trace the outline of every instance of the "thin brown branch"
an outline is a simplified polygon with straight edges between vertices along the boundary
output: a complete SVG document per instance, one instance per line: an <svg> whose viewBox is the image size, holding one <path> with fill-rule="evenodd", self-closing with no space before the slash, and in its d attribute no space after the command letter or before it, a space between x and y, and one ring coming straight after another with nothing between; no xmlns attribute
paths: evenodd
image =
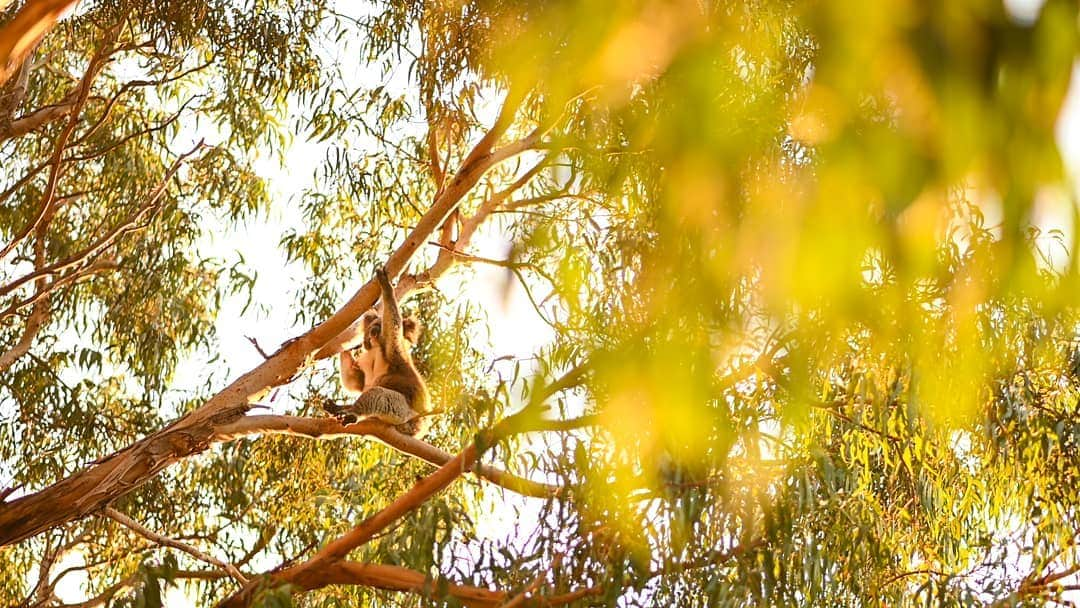
<svg viewBox="0 0 1080 608"><path fill-rule="evenodd" d="M202 70L210 66L213 62L207 62L174 75L155 80L137 80L129 81L119 88L107 102L105 108L98 119L86 129L74 143L79 144L88 140L106 123L112 112L124 94L137 88L157 86L170 83L184 78L191 74ZM194 98L193 97L184 102L177 112L171 115L163 124L168 124L174 121Z"/></svg>
<svg viewBox="0 0 1080 608"><path fill-rule="evenodd" d="M250 336L245 336L248 341L263 358L265 361L271 357L263 349L255 338Z"/></svg>
<svg viewBox="0 0 1080 608"><path fill-rule="evenodd" d="M500 606L500 608L518 608L523 605L525 601L531 597L544 581L548 574L557 572L561 564L563 555L558 553L552 561L550 568L543 569L526 588Z"/></svg>
<svg viewBox="0 0 1080 608"><path fill-rule="evenodd" d="M810 406L824 411L841 421L870 433L884 438L894 443L902 443L901 438L857 421L841 412L835 406L828 404L810 402Z"/></svg>
<svg viewBox="0 0 1080 608"><path fill-rule="evenodd" d="M452 267L457 260L455 253L469 244L472 236L482 223L511 195L530 181L551 159L550 155L543 158L527 171L516 179L510 186L496 193L483 202L472 216L460 222L452 247L443 240L436 244L446 250L440 253L430 267L421 274L404 276L395 291L399 300L422 285L430 285Z"/></svg>
<svg viewBox="0 0 1080 608"><path fill-rule="evenodd" d="M90 278L98 274L118 269L120 265L113 261L100 259L78 270L70 272L55 280L47 283L44 287L40 288L31 295L10 305L6 308L0 311L0 319L6 319L16 314L27 306L35 306L47 300L50 295L62 288ZM43 277L38 281L45 281Z"/></svg>
<svg viewBox="0 0 1080 608"><path fill-rule="evenodd" d="M47 161L39 164L32 168L28 171L0 194L0 202L4 202L39 173L50 165Z"/></svg>
<svg viewBox="0 0 1080 608"><path fill-rule="evenodd" d="M28 274L0 288L0 297L10 293L28 282L44 276L53 276L80 265L90 258L99 254L112 245L120 238L135 229L146 215L156 209L170 182L187 159L204 147L204 142L200 141L190 150L180 155L167 170L156 186L150 191L142 204L127 218L94 242L66 258L45 266L37 271ZM5 317L8 311L0 314L0 320Z"/></svg>
<svg viewBox="0 0 1080 608"><path fill-rule="evenodd" d="M179 550L199 560L225 570L231 576L241 584L246 584L249 580L234 566L205 553L190 545L152 531L128 516L113 508L108 507L103 510L104 515L130 529L139 535L157 544Z"/></svg>
<svg viewBox="0 0 1080 608"><path fill-rule="evenodd" d="M79 155L73 155L65 158L63 162L82 162L100 157L134 139L164 130L178 119L196 97L193 96L184 102L177 111L171 114L164 120L156 125L135 131L117 139L102 147ZM90 127L91 131L97 129L98 123Z"/></svg>
<svg viewBox="0 0 1080 608"><path fill-rule="evenodd" d="M427 147L429 166L432 172L432 176L437 190L442 188L445 178L445 173L441 165L439 153L436 129L436 125L431 122L433 118L429 113L428 121L427 142Z"/></svg>
<svg viewBox="0 0 1080 608"><path fill-rule="evenodd" d="M39 204L39 209L33 220L6 245L0 251L0 260L5 257L29 235L35 231L52 213L55 195L60 176L64 151L77 125L81 111L88 98L92 82L104 66L110 53L111 44L120 29L114 28L110 34L109 39L92 58L78 85L67 124L56 140L50 163L50 174ZM2 70L3 54L3 30L0 30L0 70ZM36 3L32 1L23 8Z"/></svg>

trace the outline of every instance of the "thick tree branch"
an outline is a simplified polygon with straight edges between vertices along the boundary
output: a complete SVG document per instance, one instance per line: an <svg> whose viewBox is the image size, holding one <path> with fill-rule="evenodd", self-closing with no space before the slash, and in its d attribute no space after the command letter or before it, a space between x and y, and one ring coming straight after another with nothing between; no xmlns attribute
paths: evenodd
<svg viewBox="0 0 1080 608"><path fill-rule="evenodd" d="M0 354L0 373L6 372L14 363L28 352L38 334L49 317L49 310L46 305L33 306L19 339L11 348Z"/></svg>
<svg viewBox="0 0 1080 608"><path fill-rule="evenodd" d="M48 31L52 29L61 16L70 10L77 4L77 0L27 0L12 19L0 31L0 84L6 83L16 71L21 63Z"/></svg>
<svg viewBox="0 0 1080 608"><path fill-rule="evenodd" d="M0 133L10 128L11 123L16 112L24 103L28 89L29 77L30 73L33 68L33 55L34 49L30 49L21 63L15 78L4 84L0 84L0 125Z"/></svg>
<svg viewBox="0 0 1080 608"><path fill-rule="evenodd" d="M48 123L68 115L75 106L75 101L69 101L40 108L11 121L4 131L0 132L0 141L23 136L35 130Z"/></svg>
<svg viewBox="0 0 1080 608"><path fill-rule="evenodd" d="M326 417L309 418L279 415L254 415L241 418L218 429L214 441L229 441L240 437L258 434L276 434L318 439L332 439L350 435L372 437L397 450L437 466L446 465L454 456L423 441L394 430L391 425L372 419L367 419L344 426L334 418ZM513 492L527 496L541 498L556 497L562 492L562 488L537 482L519 477L483 463L478 463L470 470L477 476Z"/></svg>

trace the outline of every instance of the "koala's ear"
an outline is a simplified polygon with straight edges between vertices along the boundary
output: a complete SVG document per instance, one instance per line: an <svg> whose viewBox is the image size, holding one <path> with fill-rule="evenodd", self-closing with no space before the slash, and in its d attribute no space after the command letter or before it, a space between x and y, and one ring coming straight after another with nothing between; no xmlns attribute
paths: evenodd
<svg viewBox="0 0 1080 608"><path fill-rule="evenodd" d="M362 327L365 332L378 318L377 313L373 310L369 310L361 317L362 321Z"/></svg>
<svg viewBox="0 0 1080 608"><path fill-rule="evenodd" d="M402 329L403 337L413 344L416 344L422 330L422 327L419 321L413 317L408 317L402 320Z"/></svg>

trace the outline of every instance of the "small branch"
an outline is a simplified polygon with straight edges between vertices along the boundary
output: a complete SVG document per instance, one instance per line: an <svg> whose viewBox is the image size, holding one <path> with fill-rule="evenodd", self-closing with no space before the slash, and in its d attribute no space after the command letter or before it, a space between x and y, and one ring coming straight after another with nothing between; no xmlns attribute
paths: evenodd
<svg viewBox="0 0 1080 608"><path fill-rule="evenodd" d="M25 484L16 484L2 490L0 490L0 502L4 502L10 495L19 489L25 486Z"/></svg>
<svg viewBox="0 0 1080 608"><path fill-rule="evenodd" d="M423 573L398 566L380 565L346 561L340 561L327 568L331 571L324 574L336 580L331 584L355 584L386 590L417 593L435 599L442 599L432 595L437 586L433 585ZM446 595L460 600L465 606L476 607L495 606L505 598L506 592L494 591L479 587L450 583L445 586Z"/></svg>
<svg viewBox="0 0 1080 608"><path fill-rule="evenodd" d="M579 429L599 424L599 417L594 415L588 415L566 420L559 420L543 419L542 420L530 422L530 432L562 432Z"/></svg>
<svg viewBox="0 0 1080 608"><path fill-rule="evenodd" d="M442 188L445 178L445 174L440 162L439 152L438 154L437 136L435 126L432 122L432 118L429 113L428 119L427 148L429 163L435 185L437 190Z"/></svg>
<svg viewBox="0 0 1080 608"><path fill-rule="evenodd" d="M112 245L121 237L138 228L142 218L155 209L166 190L169 183L187 159L196 153L205 145L201 140L190 150L180 155L166 171L162 178L150 192L142 205L122 223L108 232L96 241L79 251L64 259L45 266L39 270L28 274L0 288L0 296L10 293L28 282L40 277L56 275L79 265L89 258L97 255ZM0 313L0 318L6 316Z"/></svg>
<svg viewBox="0 0 1080 608"><path fill-rule="evenodd" d="M65 275L46 284L32 295L11 305L0 312L0 319L7 319L26 307L32 305L36 307L53 293L61 288L90 278L98 274L120 268L117 263L106 260L96 260L95 262L83 268ZM44 282L45 278L39 278L38 282Z"/></svg>
<svg viewBox="0 0 1080 608"><path fill-rule="evenodd" d="M197 96L192 96L181 105L178 110L161 122L153 126L138 130L123 136L100 148L78 155L73 155L65 158L63 162L81 162L98 158L134 139L164 130L178 119ZM100 121L87 130L88 134L96 130L101 125Z"/></svg>
<svg viewBox="0 0 1080 608"><path fill-rule="evenodd" d="M243 585L249 580L232 565L206 554L192 546L163 535L153 532L126 515L109 506L103 510L103 514L145 538L161 545L177 549L186 553L199 560L225 570L231 576Z"/></svg>
<svg viewBox="0 0 1080 608"><path fill-rule="evenodd" d="M828 404L810 402L810 406L824 411L836 418L849 424L865 431L882 437L894 443L903 443L900 438L855 420Z"/></svg>
<svg viewBox="0 0 1080 608"><path fill-rule="evenodd" d="M552 561L550 568L544 570L536 576L532 583L515 596L511 598L505 603L500 606L500 608L518 608L528 599L532 596L544 581L548 574L556 572L560 567L563 555L558 553Z"/></svg>
<svg viewBox="0 0 1080 608"><path fill-rule="evenodd" d="M92 82L104 66L110 52L111 44L120 29L114 27L110 34L110 38L92 58L75 92L73 104L67 124L56 140L50 163L50 174L39 204L39 209L33 220L6 245L0 251L0 260L5 257L30 234L34 232L49 216L52 212L56 190L59 180L64 151L71 136L76 128L81 111L88 98ZM0 30L0 78L3 73L3 40L4 32L15 24L14 20L5 30ZM41 1L26 4L23 10Z"/></svg>
<svg viewBox="0 0 1080 608"><path fill-rule="evenodd" d="M255 338L248 336L244 336L249 342L264 359L265 360L270 359L270 355L269 355L264 351Z"/></svg>

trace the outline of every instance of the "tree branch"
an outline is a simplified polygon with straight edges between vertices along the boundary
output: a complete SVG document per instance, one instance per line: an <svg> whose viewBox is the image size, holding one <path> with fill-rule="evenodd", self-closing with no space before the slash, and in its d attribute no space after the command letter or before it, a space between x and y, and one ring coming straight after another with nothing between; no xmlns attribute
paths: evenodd
<svg viewBox="0 0 1080 608"><path fill-rule="evenodd" d="M443 466L454 457L450 454L423 441L394 430L391 425L372 419L367 419L344 426L334 418L326 417L310 418L280 415L256 415L243 417L218 429L213 441L220 442L230 441L240 437L258 434L273 434L294 436L315 439L332 439L348 436L361 436L372 437L401 452L418 458L436 466ZM506 489L529 497L544 498L556 497L562 493L563 488L545 484L522 478L482 463L477 463L469 470L479 477Z"/></svg>
<svg viewBox="0 0 1080 608"><path fill-rule="evenodd" d="M81 110L88 98L92 82L104 66L111 52L111 44L120 30L116 26L109 34L109 39L93 56L76 90L68 122L56 140L50 163L50 171L48 180L39 204L39 209L33 220L6 245L0 251L0 259L4 258L20 243L50 216L53 210L56 190L60 175L64 151L77 125ZM3 73L3 36L4 30L0 30L0 78ZM32 0L24 8L40 3ZM8 27L14 26L14 20Z"/></svg>
<svg viewBox="0 0 1080 608"><path fill-rule="evenodd" d="M224 570L241 584L246 584L248 580L236 567L207 554L190 545L151 531L123 513L111 507L107 507L103 510L103 514L147 539L160 545L177 549L186 553L199 560L218 567Z"/></svg>
<svg viewBox="0 0 1080 608"><path fill-rule="evenodd" d="M21 63L48 31L52 29L61 16L73 8L79 0L27 0L12 19L0 31L0 84L6 83L16 71Z"/></svg>
<svg viewBox="0 0 1080 608"><path fill-rule="evenodd" d="M0 141L23 136L37 129L46 124L69 114L75 106L74 101L69 101L40 108L11 121L5 130L0 133Z"/></svg>

